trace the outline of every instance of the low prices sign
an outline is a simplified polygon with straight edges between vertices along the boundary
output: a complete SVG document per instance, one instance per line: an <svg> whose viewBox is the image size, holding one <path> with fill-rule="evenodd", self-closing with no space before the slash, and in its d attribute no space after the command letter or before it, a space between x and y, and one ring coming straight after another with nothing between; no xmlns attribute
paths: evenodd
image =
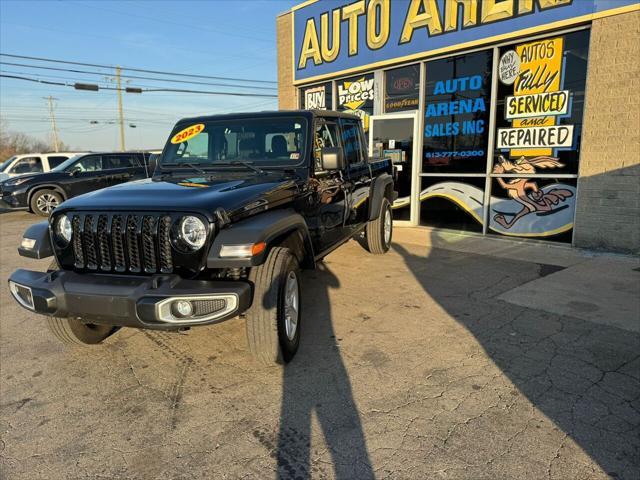
<svg viewBox="0 0 640 480"><path fill-rule="evenodd" d="M369 117L373 110L373 104L375 92L374 83L374 79L372 75L366 75L355 79L345 80L337 84L338 104L338 109L355 115L361 118L363 122L363 129L368 132L369 122Z"/></svg>
<svg viewBox="0 0 640 480"><path fill-rule="evenodd" d="M352 110L356 110L362 106L369 100L373 101L374 97L374 78L366 79L363 77L354 81L346 81L338 85L338 92L339 106L342 106Z"/></svg>
<svg viewBox="0 0 640 480"><path fill-rule="evenodd" d="M553 148L569 148L573 146L573 126L559 125L558 117L568 114L570 107L570 91L561 89L563 66L563 36L519 45L513 50L505 52L500 59L498 71L501 83L513 86L514 95L505 97L505 119L512 121L512 128L498 130L498 148L509 149L511 157L553 155Z"/></svg>

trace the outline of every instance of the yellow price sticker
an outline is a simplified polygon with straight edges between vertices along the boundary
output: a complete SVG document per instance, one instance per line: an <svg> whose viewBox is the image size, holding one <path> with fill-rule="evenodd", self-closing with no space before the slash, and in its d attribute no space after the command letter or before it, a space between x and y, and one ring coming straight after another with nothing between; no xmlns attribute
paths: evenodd
<svg viewBox="0 0 640 480"><path fill-rule="evenodd" d="M204 184L189 182L179 182L178 185L186 187L193 187L202 188L206 188L209 186L205 184Z"/></svg>
<svg viewBox="0 0 640 480"><path fill-rule="evenodd" d="M205 126L204 124L197 124L188 127L175 134L171 139L171 144L178 144L190 139L196 136L204 130Z"/></svg>

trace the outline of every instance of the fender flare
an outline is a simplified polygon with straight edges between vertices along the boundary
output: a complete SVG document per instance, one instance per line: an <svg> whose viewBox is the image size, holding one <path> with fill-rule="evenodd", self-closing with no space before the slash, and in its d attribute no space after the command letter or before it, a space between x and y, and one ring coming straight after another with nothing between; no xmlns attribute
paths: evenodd
<svg viewBox="0 0 640 480"><path fill-rule="evenodd" d="M55 184L40 184L42 185L37 185L33 187L28 191L27 196L27 203L30 207L32 196L38 191L44 189L48 189L53 190L58 193L62 196L63 201L67 200L67 196L63 189L59 185Z"/></svg>
<svg viewBox="0 0 640 480"><path fill-rule="evenodd" d="M35 240L35 245L31 248L25 248L22 244L18 249L19 255L30 258L41 259L53 256L53 250L49 233L49 220L45 220L34 224L27 228L23 235L23 240L24 238Z"/></svg>
<svg viewBox="0 0 640 480"><path fill-rule="evenodd" d="M387 173L384 173L376 177L371 187L368 218L370 221L376 219L380 211L380 208L383 198L387 198L391 202L393 202L393 177Z"/></svg>
<svg viewBox="0 0 640 480"><path fill-rule="evenodd" d="M222 229L216 236L208 252L207 263L207 268L223 268L250 267L260 265L264 263L272 247L286 242L297 257L300 264L305 268L313 268L315 265L313 248L309 231L303 216L291 209L281 209L258 214ZM238 245L251 244L265 242L268 247L258 255L248 258L228 258L220 257L220 250L223 245Z"/></svg>

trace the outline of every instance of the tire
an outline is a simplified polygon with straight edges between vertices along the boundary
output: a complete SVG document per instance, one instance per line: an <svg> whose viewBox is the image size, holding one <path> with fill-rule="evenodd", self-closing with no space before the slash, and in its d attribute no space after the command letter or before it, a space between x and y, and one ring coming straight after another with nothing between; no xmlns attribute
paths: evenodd
<svg viewBox="0 0 640 480"><path fill-rule="evenodd" d="M391 205L387 198L382 199L380 211L377 218L368 222L365 228L365 239L366 249L373 254L385 254L389 249L391 244L393 231L393 218Z"/></svg>
<svg viewBox="0 0 640 480"><path fill-rule="evenodd" d="M47 317L47 326L56 338L67 345L83 345L98 344L111 335L117 330L117 327L106 325L86 324L77 319L67 318Z"/></svg>
<svg viewBox="0 0 640 480"><path fill-rule="evenodd" d="M282 365L291 361L298 350L300 339L300 321L301 317L300 300L300 282L298 261L288 248L276 247L271 250L264 264L251 269L249 279L254 287L253 305L246 313L246 332L249 349L256 360L265 365Z"/></svg>
<svg viewBox="0 0 640 480"><path fill-rule="evenodd" d="M48 217L53 209L63 202L63 197L56 191L48 189L43 189L34 193L31 199L30 204L31 211L39 216Z"/></svg>
<svg viewBox="0 0 640 480"><path fill-rule="evenodd" d="M105 325L85 324L77 319L73 319L53 317L47 317L47 325L49 329L58 340L68 345L84 345L101 343L105 339L117 331L118 327ZM49 272L55 271L59 268L56 260L53 260L47 270Z"/></svg>

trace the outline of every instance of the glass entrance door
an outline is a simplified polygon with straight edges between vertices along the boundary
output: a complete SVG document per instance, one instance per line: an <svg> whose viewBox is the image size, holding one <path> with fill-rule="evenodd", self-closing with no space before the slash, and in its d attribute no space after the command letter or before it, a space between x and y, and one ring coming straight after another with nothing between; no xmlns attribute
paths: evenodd
<svg viewBox="0 0 640 480"><path fill-rule="evenodd" d="M390 158L397 171L397 177L395 188L398 193L398 199L393 203L394 215L394 221L406 222L413 225L417 225L418 219L417 184L420 167L420 159L417 139L419 138L417 112L405 113L370 116L369 141L369 155L373 158Z"/></svg>

